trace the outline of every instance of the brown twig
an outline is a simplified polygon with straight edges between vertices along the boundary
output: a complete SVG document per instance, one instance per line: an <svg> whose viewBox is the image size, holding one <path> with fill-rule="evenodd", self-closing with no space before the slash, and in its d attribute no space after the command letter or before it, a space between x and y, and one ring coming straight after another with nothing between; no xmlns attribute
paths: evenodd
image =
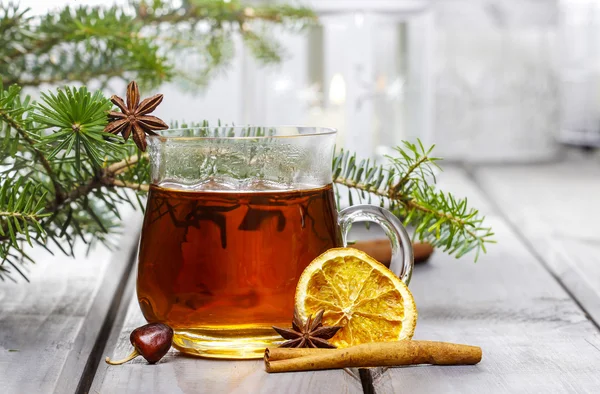
<svg viewBox="0 0 600 394"><path fill-rule="evenodd" d="M407 169L402 177L396 184L387 194L392 195L398 194L403 187L404 187L410 178L411 174L424 163L428 161L429 157L426 155L414 163L409 167Z"/></svg>
<svg viewBox="0 0 600 394"><path fill-rule="evenodd" d="M118 180L112 180L112 186L127 188L134 190L141 191L148 191L150 187L146 184L131 183L125 182Z"/></svg>
<svg viewBox="0 0 600 394"><path fill-rule="evenodd" d="M133 155L118 162L112 164L106 168L107 174L117 175L127 171L129 168L138 162L140 158L144 158L147 157L147 154L140 155Z"/></svg>

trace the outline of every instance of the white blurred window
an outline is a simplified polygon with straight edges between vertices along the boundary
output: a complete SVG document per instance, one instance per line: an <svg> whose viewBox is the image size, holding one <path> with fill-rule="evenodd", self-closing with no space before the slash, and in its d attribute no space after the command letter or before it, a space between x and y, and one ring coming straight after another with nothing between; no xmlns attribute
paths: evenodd
<svg viewBox="0 0 600 394"><path fill-rule="evenodd" d="M431 67L433 18L426 0L311 0L301 2L310 6L320 15L321 26L299 33L284 33L275 29L271 34L281 42L285 52L283 63L265 67L258 64L236 37L236 54L231 64L212 79L208 87L202 89L178 82L168 83L156 90L166 95L156 114L168 121L196 122L206 119L215 124L219 120L226 123L275 125L294 124L334 127L339 130L338 146L355 151L362 157L374 157L381 158L404 139L420 138L429 144L432 115L432 101ZM21 0L22 5L30 7L36 15L67 5L127 4L127 0ZM194 56L175 60L179 67L193 67ZM124 84L112 82L109 87L112 93L124 90Z"/></svg>
<svg viewBox="0 0 600 394"><path fill-rule="evenodd" d="M276 33L289 55L278 67L260 68L247 56L244 62L243 93L243 123L302 124L334 127L339 130L338 145L357 152L362 157L382 157L403 140L418 137L428 141L431 118L431 75L430 68L432 19L425 1L362 1L321 0L308 3L319 13L321 26L311 29L305 34L295 35Z"/></svg>
<svg viewBox="0 0 600 394"><path fill-rule="evenodd" d="M561 137L563 141L580 145L593 145L600 146L600 3L596 0L560 0L562 41L561 50L561 112L562 118Z"/></svg>

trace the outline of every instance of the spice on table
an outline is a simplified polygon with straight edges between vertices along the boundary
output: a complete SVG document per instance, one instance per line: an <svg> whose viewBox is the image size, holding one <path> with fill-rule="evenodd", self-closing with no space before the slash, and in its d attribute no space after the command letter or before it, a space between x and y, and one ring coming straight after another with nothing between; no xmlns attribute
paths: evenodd
<svg viewBox="0 0 600 394"><path fill-rule="evenodd" d="M168 351L171 347L173 336L173 329L167 325L160 323L151 323L134 329L130 335L130 341L134 348L133 352L123 360L113 361L107 356L105 362L112 365L120 365L127 362L140 355L144 358L151 364L158 362Z"/></svg>
<svg viewBox="0 0 600 394"><path fill-rule="evenodd" d="M265 367L267 372L271 373L345 368L356 367L375 367L425 364L442 365L474 365L481 361L482 352L480 347L442 342L406 340L391 342L367 343L346 348L333 350L313 349L304 349L308 355L297 357L297 349L266 349L265 354ZM288 350L290 358L284 359ZM277 359L272 358L277 354Z"/></svg>
<svg viewBox="0 0 600 394"><path fill-rule="evenodd" d="M279 347L275 348L266 348L264 357L265 361L275 361L308 356L319 354L325 354L329 352L335 351L337 349L332 349L322 348L318 349L314 348L286 348Z"/></svg>
<svg viewBox="0 0 600 394"><path fill-rule="evenodd" d="M391 246L389 240L385 239L363 240L355 242L352 247L363 251L388 267L391 260ZM413 247L414 262L419 263L426 262L430 257L434 251L433 245L426 243L414 242Z"/></svg>
<svg viewBox="0 0 600 394"><path fill-rule="evenodd" d="M315 317L309 316L304 324L299 316L297 309L295 309L292 324L292 329L281 328L273 326L273 329L281 335L287 341L281 344L280 347L303 348L335 348L335 346L326 341L332 337L343 327L339 326L334 326L328 327L323 325L322 321L324 310L318 311Z"/></svg>

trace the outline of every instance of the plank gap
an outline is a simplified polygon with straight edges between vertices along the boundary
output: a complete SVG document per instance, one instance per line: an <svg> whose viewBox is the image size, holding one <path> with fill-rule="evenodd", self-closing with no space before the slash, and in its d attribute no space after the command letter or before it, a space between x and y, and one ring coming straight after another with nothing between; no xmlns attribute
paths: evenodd
<svg viewBox="0 0 600 394"><path fill-rule="evenodd" d="M373 378L370 370L366 368L359 368L359 374L364 394L375 394L375 389L373 383Z"/></svg>
<svg viewBox="0 0 600 394"><path fill-rule="evenodd" d="M87 394L89 391L93 382L96 371L100 363L104 356L103 351L108 340L118 314L119 308L122 302L129 279L132 274L137 255L137 243L134 243L135 247L131 248L124 274L119 281L117 288L112 298L109 309L107 313L97 338L84 368L82 375L75 392L78 394Z"/></svg>
<svg viewBox="0 0 600 394"><path fill-rule="evenodd" d="M545 260L544 256L542 256L526 233L521 230L497 201L480 182L474 171L471 167L463 165L462 167L467 178L476 186L478 190L488 201L490 205L497 214L506 224L509 229L517 235L527 250L542 266L568 295L598 331L600 331L600 322L580 301L576 295L572 292L570 288Z"/></svg>
<svg viewBox="0 0 600 394"><path fill-rule="evenodd" d="M150 366L142 359L117 367L109 366L100 361L89 393L138 393L142 394L175 392L182 393L212 392L219 393L284 393L288 394L311 393L332 393L343 392L351 394L363 393L358 370L354 368L350 369L280 374L267 374L264 369L262 360L221 360L187 356L172 348L157 365ZM135 291L136 275L131 275L126 288L125 293L109 338L106 343L103 355L117 357L130 353L129 333L134 328L146 323L139 306Z"/></svg>

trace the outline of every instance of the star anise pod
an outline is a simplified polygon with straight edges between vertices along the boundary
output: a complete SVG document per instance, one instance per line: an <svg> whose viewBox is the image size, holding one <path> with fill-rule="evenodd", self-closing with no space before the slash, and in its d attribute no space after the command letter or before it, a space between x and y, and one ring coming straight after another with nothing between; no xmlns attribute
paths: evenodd
<svg viewBox="0 0 600 394"><path fill-rule="evenodd" d="M140 150L145 151L147 146L146 141L146 134L153 135L157 135L153 130L163 130L168 129L168 125L157 117L148 115L149 113L153 112L162 101L164 95L158 94L147 98L140 102L139 88L136 82L132 80L127 87L126 105L121 97L113 95L110 100L114 104L122 111L120 112L110 111L108 114L109 120L109 124L105 127L104 132L115 134L121 133L126 141L133 132L133 139Z"/></svg>
<svg viewBox="0 0 600 394"><path fill-rule="evenodd" d="M273 329L279 333L286 341L280 345L280 347L313 348L335 348L335 346L326 341L332 337L343 327L339 326L334 326L328 327L323 325L322 321L324 310L319 310L313 320L311 315L304 324L298 315L297 311L295 308L292 324L292 329L286 329L273 326Z"/></svg>

